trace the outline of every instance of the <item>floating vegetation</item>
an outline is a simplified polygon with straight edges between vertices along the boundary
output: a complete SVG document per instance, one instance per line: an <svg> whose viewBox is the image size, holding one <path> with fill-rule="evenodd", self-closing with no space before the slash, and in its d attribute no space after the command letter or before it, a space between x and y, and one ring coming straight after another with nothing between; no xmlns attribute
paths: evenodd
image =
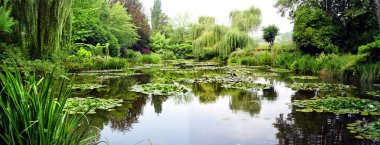
<svg viewBox="0 0 380 145"><path fill-rule="evenodd" d="M254 73L253 76L258 77L275 77L280 75L276 73L275 73Z"/></svg>
<svg viewBox="0 0 380 145"><path fill-rule="evenodd" d="M359 120L354 123L348 124L346 128L350 130L350 133L357 134L359 134L354 138L361 139L365 139L380 140L380 120L373 122L367 123L369 122Z"/></svg>
<svg viewBox="0 0 380 145"><path fill-rule="evenodd" d="M308 80L315 80L320 78L317 76L292 76L289 78L294 79Z"/></svg>
<svg viewBox="0 0 380 145"><path fill-rule="evenodd" d="M328 91L332 91L341 90L339 91L346 90L354 87L352 86L341 84L336 84L318 83L294 83L287 86L289 87L293 90L308 90L312 91L313 90Z"/></svg>
<svg viewBox="0 0 380 145"><path fill-rule="evenodd" d="M367 92L368 95L377 96L375 97L380 97L380 90L378 91Z"/></svg>
<svg viewBox="0 0 380 145"><path fill-rule="evenodd" d="M236 83L232 84L225 84L221 86L225 88L239 89L251 91L251 90L264 89L269 89L274 86L268 84L254 83Z"/></svg>
<svg viewBox="0 0 380 145"><path fill-rule="evenodd" d="M191 89L188 88L182 85L176 84L178 83L171 84L149 83L151 84L136 85L132 87L132 91L150 95L161 95L172 96L176 96L191 95Z"/></svg>
<svg viewBox="0 0 380 145"><path fill-rule="evenodd" d="M166 67L164 68L160 68L160 71L177 71L181 69L178 67Z"/></svg>
<svg viewBox="0 0 380 145"><path fill-rule="evenodd" d="M142 73L128 72L124 72L122 73L110 73L107 75L118 76L123 77L130 76L139 75Z"/></svg>
<svg viewBox="0 0 380 145"><path fill-rule="evenodd" d="M123 70L119 69L115 69L111 70L97 70L85 71L81 71L81 73L108 73L119 72L123 72Z"/></svg>
<svg viewBox="0 0 380 145"><path fill-rule="evenodd" d="M125 102L121 99L104 99L88 97L89 98L79 98L75 97L77 98L69 98L66 103L64 109L64 111L68 111L69 114L82 114L80 113L95 114L96 112L96 110L101 110L112 111L115 109L114 108L122 106L122 103Z"/></svg>
<svg viewBox="0 0 380 145"><path fill-rule="evenodd" d="M90 90L97 89L105 87L105 85L95 84L74 84L71 88L74 90Z"/></svg>
<svg viewBox="0 0 380 145"><path fill-rule="evenodd" d="M201 66L199 67L194 67L194 70L218 70L223 69L223 67L213 66Z"/></svg>
<svg viewBox="0 0 380 145"><path fill-rule="evenodd" d="M292 71L288 69L277 68L273 68L269 70L273 71L271 72L280 73L288 73L292 72Z"/></svg>
<svg viewBox="0 0 380 145"><path fill-rule="evenodd" d="M295 106L302 108L303 109L298 109L295 111L306 112L329 112L337 114L360 114L365 116L368 115L380 115L380 102L374 101L372 100L356 98L343 97L331 98L333 97L329 98L323 98L311 100L295 100L292 104Z"/></svg>
<svg viewBox="0 0 380 145"><path fill-rule="evenodd" d="M225 83L230 84L244 82L252 82L256 80L251 77L242 76L236 75L219 75L215 76L202 76L201 78L197 79L190 79L185 82L192 83Z"/></svg>
<svg viewBox="0 0 380 145"><path fill-rule="evenodd" d="M120 76L115 76L107 75L105 76L98 76L95 78L101 79L105 79L103 80L108 79L113 79L122 77Z"/></svg>

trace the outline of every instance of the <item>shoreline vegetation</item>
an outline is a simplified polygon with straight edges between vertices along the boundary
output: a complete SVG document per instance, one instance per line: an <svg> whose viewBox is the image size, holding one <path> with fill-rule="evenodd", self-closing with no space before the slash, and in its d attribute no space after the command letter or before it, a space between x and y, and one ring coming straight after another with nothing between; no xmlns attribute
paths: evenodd
<svg viewBox="0 0 380 145"><path fill-rule="evenodd" d="M262 17L260 8L252 7L246 9L230 11L229 17L232 25L220 25L213 16L200 16L197 22L191 22L188 14L183 14L171 19L161 8L161 0L155 0L149 19L140 0L52 0L48 3L38 0L24 2L0 0L0 51L1 67L0 82L3 89L0 105L0 144L88 144L96 138L93 131L84 125L85 115L69 115L64 107L70 93L65 80L68 73L99 70L117 70L128 71L133 67L141 67L145 64L163 64L167 61L175 61L177 68L190 68L195 66L197 61L230 66L242 66L269 67L273 73L292 73L302 79L316 79L324 77L369 83L380 83L380 16L376 15L380 9L374 1L350 1L343 4L338 1L298 1L278 0L275 6L283 15L288 14L294 25L293 32L279 34L280 30L276 25L261 27ZM120 107L124 100L102 100L97 98L77 99L71 102L72 114L84 114L90 110L89 114L95 114L95 109L89 107L95 107L112 112L116 107ZM168 84L135 85L135 91L147 94L174 95L173 90L186 95L188 90L184 86ZM269 84L245 83L225 85L226 88L247 90L272 88ZM75 89L91 90L104 88L101 84L84 84L80 86L76 85ZM263 30L263 37L253 38L251 33ZM108 78L140 74L140 72L131 72ZM305 101L297 104L299 106L312 105L316 102ZM340 102L346 98L333 99L329 98L328 101ZM192 62L193 66L188 66L187 61ZM230 73L229 77L236 77L234 73ZM88 101L82 104L74 101ZM305 112L315 112L309 108ZM356 103L362 100L350 100ZM378 91L370 93L377 95ZM211 81L208 77L204 81Z"/></svg>

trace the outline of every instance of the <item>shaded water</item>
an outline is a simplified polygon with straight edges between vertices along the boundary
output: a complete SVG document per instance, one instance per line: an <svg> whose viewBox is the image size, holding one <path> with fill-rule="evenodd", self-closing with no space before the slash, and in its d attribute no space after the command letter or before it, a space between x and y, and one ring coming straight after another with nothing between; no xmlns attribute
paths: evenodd
<svg viewBox="0 0 380 145"><path fill-rule="evenodd" d="M226 73L225 69L211 67L196 71L192 69L183 71L174 70L161 70L168 65L149 68L133 70L142 74L117 78L101 79L98 75L110 75L105 73L82 75L76 76L76 83L97 83L106 85L106 88L87 91L74 91L72 96L87 97L113 98L125 100L123 106L112 112L99 112L94 115L88 115L92 125L99 128L99 135L98 140L107 142L112 145L131 145L138 144L147 145L151 143L155 145L250 145L296 144L298 145L313 144L370 145L380 143L368 140L359 140L346 129L346 124L362 119L362 116L348 115L336 115L328 113L306 113L298 112L289 104L296 99L309 99L317 95L315 91L294 91L285 85L294 82L287 74L273 77L268 76L260 77L254 77L257 82L272 84L274 87L270 89L253 91L247 91L235 89L223 89L219 83L202 84L198 83L193 84L183 83L194 91L194 97L179 98L160 96L149 96L129 91L133 85L154 82L168 82L172 79L183 78L198 78L205 75ZM357 91L345 95L356 95L361 94L362 88ZM334 82L334 80L314 80L314 82ZM311 82L299 80L296 82ZM372 89L366 87L363 89Z"/></svg>

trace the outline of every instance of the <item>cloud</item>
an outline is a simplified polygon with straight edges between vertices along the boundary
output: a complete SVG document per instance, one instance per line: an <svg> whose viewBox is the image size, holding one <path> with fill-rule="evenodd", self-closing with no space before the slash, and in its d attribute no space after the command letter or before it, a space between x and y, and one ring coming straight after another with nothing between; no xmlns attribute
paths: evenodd
<svg viewBox="0 0 380 145"><path fill-rule="evenodd" d="M282 17L278 12L277 14L277 9L273 6L277 0L161 0L162 4L162 8L163 12L167 14L172 18L179 14L188 13L191 17L191 21L196 21L197 17L206 15L209 16L213 16L217 19L217 23L222 24L229 25L229 15L230 11L237 9L246 9L252 6L260 8L262 12L262 26L266 26L272 24L277 25L280 29L280 33L288 32L292 31L293 26L290 21L286 18ZM153 6L154 0L142 0L147 12L149 13L152 6Z"/></svg>

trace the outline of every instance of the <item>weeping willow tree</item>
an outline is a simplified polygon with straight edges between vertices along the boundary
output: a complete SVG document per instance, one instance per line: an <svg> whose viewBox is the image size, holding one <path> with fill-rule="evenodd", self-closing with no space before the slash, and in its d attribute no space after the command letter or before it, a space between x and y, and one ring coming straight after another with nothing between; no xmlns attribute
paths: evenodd
<svg viewBox="0 0 380 145"><path fill-rule="evenodd" d="M72 0L13 0L10 1L12 9L13 9L12 14L13 18L18 22L14 28L13 39L18 42L19 42L20 46L24 52L25 55L31 59L51 59L53 53L57 52L61 48L65 48L71 45L71 6Z"/></svg>
<svg viewBox="0 0 380 145"><path fill-rule="evenodd" d="M254 43L248 34L250 32L257 31L258 28L261 22L261 13L259 9L252 7L250 9L242 11L235 11L231 12L232 27L228 27L215 24L215 18L211 17L199 17L198 24L193 24L191 28L193 41L193 49L194 57L200 60L211 59L215 57L218 57L223 60L226 60L230 54L232 52L239 48L243 49Z"/></svg>
<svg viewBox="0 0 380 145"><path fill-rule="evenodd" d="M243 32L251 32L257 31L261 23L261 11L259 8L251 7L249 9L245 10L235 10L231 12L230 13L230 17L232 28L235 28Z"/></svg>

